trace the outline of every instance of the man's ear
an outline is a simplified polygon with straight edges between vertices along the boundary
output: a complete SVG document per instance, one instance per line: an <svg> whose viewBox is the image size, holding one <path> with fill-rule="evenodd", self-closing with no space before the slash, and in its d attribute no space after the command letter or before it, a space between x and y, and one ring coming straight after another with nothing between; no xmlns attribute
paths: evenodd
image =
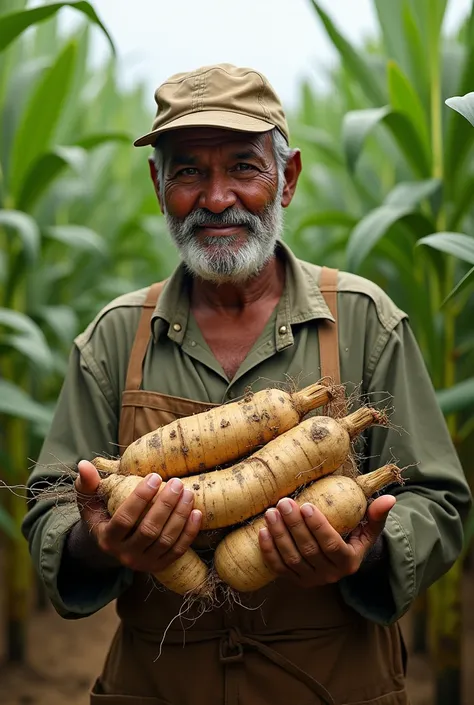
<svg viewBox="0 0 474 705"><path fill-rule="evenodd" d="M298 179L302 169L301 153L299 149L293 149L286 165L284 174L285 180L285 184L282 195L281 204L284 208L288 207L292 200L296 189Z"/></svg>
<svg viewBox="0 0 474 705"><path fill-rule="evenodd" d="M153 184L154 189L159 203L161 212L164 213L164 208L161 196L160 190L160 186L158 180L158 175L155 163L151 155L148 159L149 163L150 174Z"/></svg>

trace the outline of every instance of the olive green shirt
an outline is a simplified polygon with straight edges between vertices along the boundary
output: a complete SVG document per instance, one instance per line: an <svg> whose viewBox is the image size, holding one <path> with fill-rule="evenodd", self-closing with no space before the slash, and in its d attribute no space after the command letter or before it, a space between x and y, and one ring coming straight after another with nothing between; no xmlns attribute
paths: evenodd
<svg viewBox="0 0 474 705"><path fill-rule="evenodd" d="M349 393L357 388L360 398L392 407L391 430L376 428L364 433L362 447L364 473L394 459L405 471L406 484L389 487L398 500L390 513L383 533L388 563L383 570L362 571L339 582L344 600L366 618L387 624L404 614L416 596L446 571L460 555L463 539L463 520L472 502L469 489L407 318L378 286L356 275L340 272L338 282L338 320L341 378ZM255 391L275 383L296 382L300 388L320 378L318 324L325 319L334 320L318 287L320 267L296 259L287 246L280 242L279 250L286 263L285 287L277 307L233 379L229 380L205 341L189 307L189 276L180 264L166 284L152 317L150 339L143 370L143 389L203 402L223 403L243 395L249 386ZM52 425L29 483L58 480L60 463L73 467L80 459L91 459L99 454L117 455L119 416L129 357L147 288L121 296L105 307L75 341ZM120 595L131 584L132 572L126 568L80 574L72 581L58 580L66 536L79 517L75 503L61 504L46 499L36 502L24 520L23 531L29 542L33 562L58 613L70 619L92 614Z"/></svg>

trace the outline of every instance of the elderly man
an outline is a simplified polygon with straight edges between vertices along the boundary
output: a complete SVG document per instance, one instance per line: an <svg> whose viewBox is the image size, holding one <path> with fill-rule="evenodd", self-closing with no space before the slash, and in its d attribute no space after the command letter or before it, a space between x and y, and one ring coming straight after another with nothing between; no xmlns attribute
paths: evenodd
<svg viewBox="0 0 474 705"><path fill-rule="evenodd" d="M70 619L88 616L116 599L120 623L103 668L91 692L91 703L149 703L179 705L347 704L406 705L405 658L398 622L418 594L449 569L460 553L463 537L462 520L472 500L406 315L373 283L356 276L297 260L282 240L283 209L291 205L301 169L300 151L289 148L288 126L279 99L265 77L255 70L223 64L173 76L156 90L157 112L152 131L134 144L155 147L149 168L158 201L182 261L166 282L120 297L104 309L74 343L56 415L30 483L57 477L49 467L54 457L80 470L75 486L87 501L57 509L52 501L38 501L23 523L35 565L59 614ZM312 504L302 509L287 497L265 513L267 526L258 536L264 560L278 578L231 608L225 601L202 615L192 610L178 619L183 600L149 578L181 556L190 545L202 546L201 513L193 508L193 494L176 478L155 499L161 480L155 473L145 478L110 520L96 491L100 478L90 460L170 421L242 396L249 385L255 390L289 378L311 383L327 374L351 388L354 383L373 401L391 395L393 430L379 429L365 433L363 473L394 458L408 467L406 484L376 498L369 507L366 522L344 541Z"/></svg>

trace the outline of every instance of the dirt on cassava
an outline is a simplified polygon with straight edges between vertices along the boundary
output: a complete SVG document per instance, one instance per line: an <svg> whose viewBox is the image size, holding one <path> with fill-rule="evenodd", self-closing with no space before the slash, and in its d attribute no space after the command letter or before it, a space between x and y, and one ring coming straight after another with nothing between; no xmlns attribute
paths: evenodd
<svg viewBox="0 0 474 705"><path fill-rule="evenodd" d="M99 671L117 624L114 603L90 617L78 620L64 620L49 606L42 610L32 609L28 630L28 643L27 666L5 665L5 644L1 640L4 634L4 625L0 624L0 686L0 704L8 705L89 705L88 691ZM429 658L413 654L411 646L411 613L401 620L409 652L409 664L408 685L411 705L432 705L435 701L433 687L433 676ZM474 616L474 569L465 575L463 603L464 615L464 642L463 705L472 705L474 689Z"/></svg>

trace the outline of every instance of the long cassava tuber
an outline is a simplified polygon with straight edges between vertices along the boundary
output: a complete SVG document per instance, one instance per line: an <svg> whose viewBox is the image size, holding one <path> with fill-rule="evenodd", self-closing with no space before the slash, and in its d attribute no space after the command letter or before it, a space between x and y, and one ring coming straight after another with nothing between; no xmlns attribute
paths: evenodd
<svg viewBox="0 0 474 705"><path fill-rule="evenodd" d="M157 472L164 479L179 477L214 468L250 454L256 449L297 425L307 413L330 402L341 390L317 382L297 392L291 393L272 388L248 394L241 400L218 406L204 412L176 420L139 438L128 446L119 460L96 457L92 462L97 469L104 472L145 476L151 472Z"/></svg>
<svg viewBox="0 0 474 705"><path fill-rule="evenodd" d="M373 408L363 407L343 418L335 419L325 416L316 416L306 420L270 442L246 459L231 467L182 479L185 488L192 490L194 494L194 507L202 512L201 530L231 526L261 513L264 509L277 503L279 499L294 491L300 486L335 471L350 456L352 439L371 425L386 425L386 417ZM111 475L100 482L105 485L117 476ZM159 492L167 485L163 481ZM142 478L135 478L137 484Z"/></svg>
<svg viewBox="0 0 474 705"><path fill-rule="evenodd" d="M354 479L349 477L330 475L314 482L303 490L295 500L300 506L307 502L314 504L325 516L333 528L341 535L347 534L357 527L366 513L367 501L373 494L394 481L400 481L400 472L396 465L390 464ZM259 530L267 525L263 516L250 523L242 526L228 534L218 545L215 553L214 564L218 577L232 588L240 592L248 592L260 589L276 578L275 574L265 565L258 541Z"/></svg>
<svg viewBox="0 0 474 705"><path fill-rule="evenodd" d="M154 577L163 585L177 594L184 595L192 593L198 596L206 597L209 593L208 582L209 572L207 566L192 549L188 549L184 554L162 571L154 573ZM100 484L99 491L106 501L108 512L112 516L118 508L133 491L141 479L134 476L125 477L118 475L112 475Z"/></svg>

